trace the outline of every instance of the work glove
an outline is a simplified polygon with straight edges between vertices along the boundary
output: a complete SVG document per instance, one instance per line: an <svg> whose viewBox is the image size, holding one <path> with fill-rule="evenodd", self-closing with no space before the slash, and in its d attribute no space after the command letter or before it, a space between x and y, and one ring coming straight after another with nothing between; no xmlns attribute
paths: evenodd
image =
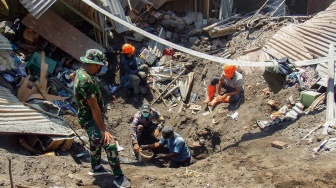
<svg viewBox="0 0 336 188"><path fill-rule="evenodd" d="M141 71L140 71L136 74L143 79L145 79L147 76L145 72Z"/></svg>
<svg viewBox="0 0 336 188"><path fill-rule="evenodd" d="M141 145L140 147L141 149L145 149L148 148L148 145Z"/></svg>
<svg viewBox="0 0 336 188"><path fill-rule="evenodd" d="M154 158L157 159L161 159L165 157L165 154L156 154L158 155Z"/></svg>
<svg viewBox="0 0 336 188"><path fill-rule="evenodd" d="M138 144L134 144L133 149L135 154L138 154L139 152L139 145Z"/></svg>

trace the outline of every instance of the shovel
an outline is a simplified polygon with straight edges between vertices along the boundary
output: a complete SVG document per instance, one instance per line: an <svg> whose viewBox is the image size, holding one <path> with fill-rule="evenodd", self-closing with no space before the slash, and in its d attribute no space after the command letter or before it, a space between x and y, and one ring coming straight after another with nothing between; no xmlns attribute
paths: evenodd
<svg viewBox="0 0 336 188"><path fill-rule="evenodd" d="M214 119L214 115L212 111L212 107L208 105L207 105L205 109L206 111L208 108L209 112L210 113L206 112L202 114L208 113L206 115L210 114L212 119L213 124L217 124L218 122Z"/></svg>
<svg viewBox="0 0 336 188"><path fill-rule="evenodd" d="M213 115L212 111L212 107L207 104L209 103L207 103L205 108L205 112L201 115L207 116L206 115L210 114L212 119L213 124L216 124L217 123L214 118ZM205 95L207 98L208 92L207 94L207 89L205 88L206 95ZM207 111L208 108L209 111Z"/></svg>

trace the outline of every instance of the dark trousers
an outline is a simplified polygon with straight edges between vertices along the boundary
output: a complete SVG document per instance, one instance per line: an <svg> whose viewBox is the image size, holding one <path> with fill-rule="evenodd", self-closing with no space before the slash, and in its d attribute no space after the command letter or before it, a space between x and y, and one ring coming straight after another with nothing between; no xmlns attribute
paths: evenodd
<svg viewBox="0 0 336 188"><path fill-rule="evenodd" d="M140 85L144 85L147 84L146 79L143 79L136 75L129 74L124 76L121 79L121 83L123 87L129 88L133 88L134 92L134 94L138 94L140 91ZM142 65L138 67L138 71L142 71L148 74L149 70L148 66L145 64Z"/></svg>
<svg viewBox="0 0 336 188"><path fill-rule="evenodd" d="M154 132L157 127L157 124L151 123L150 124L146 126L140 125L137 126L141 129L138 129L137 132L137 136L139 145L140 145L152 144L159 141L159 139L158 139L154 136Z"/></svg>
<svg viewBox="0 0 336 188"><path fill-rule="evenodd" d="M90 143L90 156L91 164L92 168L101 164L101 156L102 148L104 149L107 155L107 158L114 175L116 176L124 173L121 171L120 163L118 155L117 147L116 143L111 143L106 145L102 143L102 136L100 132L100 130L94 121L92 121L86 129L86 131L88 135Z"/></svg>
<svg viewBox="0 0 336 188"><path fill-rule="evenodd" d="M226 82L224 82L221 87L225 89L225 92L223 93L228 93L236 91L236 88L233 88L229 86ZM242 94L243 90L242 89L240 93L236 95L230 96L230 103L236 103L240 98ZM213 77L211 80L210 86L211 85L215 86L219 83L220 77Z"/></svg>
<svg viewBox="0 0 336 188"><path fill-rule="evenodd" d="M171 158L170 163L169 167L172 168L176 168L190 166L192 163L192 157L187 158L186 160L182 161L175 161L172 159Z"/></svg>

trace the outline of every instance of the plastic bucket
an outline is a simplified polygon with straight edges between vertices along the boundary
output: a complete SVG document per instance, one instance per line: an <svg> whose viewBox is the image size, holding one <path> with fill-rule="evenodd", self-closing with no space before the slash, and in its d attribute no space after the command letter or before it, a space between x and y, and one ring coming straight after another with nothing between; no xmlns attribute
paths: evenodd
<svg viewBox="0 0 336 188"><path fill-rule="evenodd" d="M154 156L154 152L153 151L149 149L145 149L145 150L140 149L139 154L138 161L141 162L146 162L150 161L153 156Z"/></svg>

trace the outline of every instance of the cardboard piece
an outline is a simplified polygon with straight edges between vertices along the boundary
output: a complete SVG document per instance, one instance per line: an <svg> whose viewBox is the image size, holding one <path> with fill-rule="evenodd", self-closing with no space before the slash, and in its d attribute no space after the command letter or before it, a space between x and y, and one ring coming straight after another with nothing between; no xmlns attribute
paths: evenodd
<svg viewBox="0 0 336 188"><path fill-rule="evenodd" d="M57 150L59 149L63 151L68 150L71 148L73 142L74 136L63 137L61 136L49 136L48 139L47 144L48 144L46 148L45 147L45 151L52 151Z"/></svg>

